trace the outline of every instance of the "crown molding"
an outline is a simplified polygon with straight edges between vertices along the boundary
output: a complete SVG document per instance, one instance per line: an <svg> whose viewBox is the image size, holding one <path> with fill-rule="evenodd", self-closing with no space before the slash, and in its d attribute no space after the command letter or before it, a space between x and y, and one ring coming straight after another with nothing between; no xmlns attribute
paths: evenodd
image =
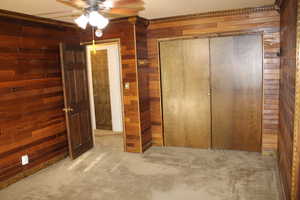
<svg viewBox="0 0 300 200"><path fill-rule="evenodd" d="M170 17L153 19L149 20L138 16L133 16L114 19L110 20L111 23L118 23L126 21L135 24L140 23L146 26L157 23L173 21L189 19L198 18L217 17L222 16L226 16L241 15L254 13L258 12L271 11L279 10L280 6L282 6L283 0L276 0L276 3L273 5L258 7L247 8L227 10L223 11L217 11L201 13L185 15ZM0 9L0 18L4 17L32 22L43 24L45 24L62 27L68 27L72 28L79 29L76 24L65 22L60 21L47 18L40 17L19 13L14 12Z"/></svg>
<svg viewBox="0 0 300 200"><path fill-rule="evenodd" d="M1 9L0 10L0 18L2 17L14 19L18 20L22 20L30 22L38 23L43 24L56 26L61 27L68 27L78 29L78 28L75 24L51 19L30 15L14 12Z"/></svg>
<svg viewBox="0 0 300 200"><path fill-rule="evenodd" d="M276 9L275 5L270 5L266 6L258 7L245 8L239 9L235 9L220 11L216 11L201 13L185 15L171 17L161 18L154 19L150 20L151 25L152 24L164 22L168 22L181 20L190 19L213 17L227 16L240 15L250 14L252 13L270 11L275 11Z"/></svg>

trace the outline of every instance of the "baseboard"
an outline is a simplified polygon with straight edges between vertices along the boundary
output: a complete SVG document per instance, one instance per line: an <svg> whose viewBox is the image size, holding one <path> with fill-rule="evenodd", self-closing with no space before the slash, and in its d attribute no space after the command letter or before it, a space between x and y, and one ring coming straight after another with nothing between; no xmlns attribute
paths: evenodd
<svg viewBox="0 0 300 200"><path fill-rule="evenodd" d="M53 157L53 158L34 167L26 170L12 177L7 180L0 183L0 190L5 188L12 184L13 184L29 176L34 174L39 171L53 164L57 163L57 162L66 158L68 154L66 153L60 155Z"/></svg>

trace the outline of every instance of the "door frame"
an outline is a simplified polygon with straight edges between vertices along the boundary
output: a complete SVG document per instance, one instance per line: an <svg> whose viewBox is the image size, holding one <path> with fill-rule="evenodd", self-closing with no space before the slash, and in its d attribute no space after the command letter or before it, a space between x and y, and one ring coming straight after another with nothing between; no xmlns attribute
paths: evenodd
<svg viewBox="0 0 300 200"><path fill-rule="evenodd" d="M110 39L108 40L103 40L95 41L96 49L102 46L104 47L113 46L117 48L118 59L119 67L119 74L120 84L119 82L120 90L121 110L121 116L122 128L123 130L121 134L122 134L123 140L123 146L124 150L126 149L125 144L125 125L124 98L122 70L121 49L120 39ZM81 43L81 45L84 45L86 49L87 63L88 79L89 87L90 105L91 109L90 110L92 125L92 129L95 130L96 128L95 108L94 103L93 88L92 79L91 62L89 54L89 47L93 44L89 42L87 43ZM95 134L93 134L94 143L95 145Z"/></svg>
<svg viewBox="0 0 300 200"><path fill-rule="evenodd" d="M157 39L156 45L158 50L158 62L159 84L160 102L161 122L162 136L163 140L162 147L166 147L164 128L164 118L163 109L162 80L161 68L160 49L160 43L162 42L176 40L198 39L205 38L209 38L207 39L213 38L231 36L239 36L257 34L255 35L260 35L262 39L262 70L262 87L261 95L262 93L261 100L261 131L260 152L263 152L263 124L264 98L264 66L264 36L264 31L237 31L232 32L226 32L216 33L202 34L187 36L172 37L168 38L163 38ZM210 84L211 86L211 82L210 80Z"/></svg>

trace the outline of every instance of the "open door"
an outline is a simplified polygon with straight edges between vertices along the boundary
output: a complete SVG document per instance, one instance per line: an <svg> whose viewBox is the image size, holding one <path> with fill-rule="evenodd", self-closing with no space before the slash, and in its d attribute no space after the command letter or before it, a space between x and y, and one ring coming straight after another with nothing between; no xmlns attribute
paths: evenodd
<svg viewBox="0 0 300 200"><path fill-rule="evenodd" d="M76 158L93 147L93 136L91 124L90 107L88 86L87 69L86 56L85 47L80 45L60 44L61 65L62 71L64 94L64 98L65 106L64 110L66 115L66 120L67 130L69 145L69 153L71 158L74 159Z"/></svg>

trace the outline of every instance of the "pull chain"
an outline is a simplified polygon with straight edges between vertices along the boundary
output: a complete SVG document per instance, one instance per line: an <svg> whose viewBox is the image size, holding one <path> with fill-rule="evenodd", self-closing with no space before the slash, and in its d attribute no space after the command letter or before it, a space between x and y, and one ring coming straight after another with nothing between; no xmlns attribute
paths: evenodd
<svg viewBox="0 0 300 200"><path fill-rule="evenodd" d="M92 27L92 36L93 42L92 40L93 49L93 53L96 54L96 49L95 40L94 33L95 35L94 27Z"/></svg>

